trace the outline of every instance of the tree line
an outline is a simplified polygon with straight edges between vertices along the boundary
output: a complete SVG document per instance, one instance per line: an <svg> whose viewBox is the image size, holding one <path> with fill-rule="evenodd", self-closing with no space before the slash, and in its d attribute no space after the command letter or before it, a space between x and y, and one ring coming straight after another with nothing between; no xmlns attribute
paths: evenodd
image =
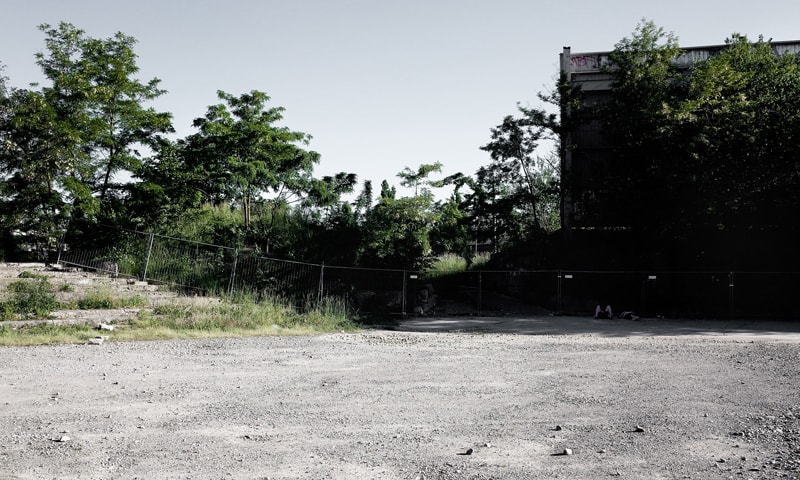
<svg viewBox="0 0 800 480"><path fill-rule="evenodd" d="M495 160L474 177L457 174L443 177L441 162L403 169L398 175L400 185L413 188L413 195L398 197L396 188L385 179L377 192L369 179L359 183L356 173L345 172L319 178L313 174L321 155L308 148L311 135L283 126L283 108L271 105L269 96L259 89L240 94L218 91L219 101L193 122L194 133L175 140L171 113L156 111L147 104L166 93L158 79L138 80L134 38L120 32L107 39L94 39L72 24L41 25L46 49L34 56L47 84L28 88L12 88L7 77L0 80L1 97L0 206L4 253L7 258L25 247L43 251L55 249L65 229L85 234L71 236L72 247L103 241L92 236L93 223L175 235L206 242L246 248L264 255L334 264L417 269L436 254L451 253L469 258L478 244L497 250L535 230L557 229L557 216L551 209L557 202L557 164L540 165L531 154L537 143L529 125L501 125L486 148ZM509 140L504 135L526 134L524 152L500 151ZM442 187L453 193L440 201L433 192Z"/></svg>
<svg viewBox="0 0 800 480"><path fill-rule="evenodd" d="M611 55L613 82L611 102L587 106L580 91L559 77L550 92L538 95L541 107L519 106L488 132L487 163L472 174L444 173L442 162L405 167L394 180L414 194L399 196L395 185L385 178L378 187L351 172L319 177L313 173L322 156L309 148L310 134L283 125L283 108L273 105L266 92L258 90L236 94L218 91L219 101L193 122L194 133L175 139L171 114L147 106L166 93L159 79L139 80L134 38L120 32L106 39L94 39L72 24L40 25L46 49L34 56L46 83L18 89L0 74L0 246L6 259L25 249L44 252L55 249L67 229L74 247L103 241L92 235L92 225L101 224L244 248L259 254L326 264L417 269L436 256L449 253L469 259L478 251L509 252L533 268L563 261L565 247L559 241L561 191L572 179L560 177L560 154L574 146L563 140L577 124L600 120L613 160L598 179L597 206L600 216L624 213L641 248L636 251L644 261L676 255L697 259L705 245L696 238L726 232L795 232L800 205L800 162L800 59L792 53L777 55L768 42L734 34L719 53L687 70L678 69L674 61L681 53L676 36L644 20L630 37L619 41Z"/></svg>

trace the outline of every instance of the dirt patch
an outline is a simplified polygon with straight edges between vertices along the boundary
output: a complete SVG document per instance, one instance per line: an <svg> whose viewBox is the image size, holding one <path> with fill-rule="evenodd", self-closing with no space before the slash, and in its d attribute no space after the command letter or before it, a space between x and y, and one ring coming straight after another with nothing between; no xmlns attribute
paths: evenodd
<svg viewBox="0 0 800 480"><path fill-rule="evenodd" d="M735 479L800 478L800 335L797 323L725 322L596 321L590 318L533 316L523 317L409 319L392 328L406 331L371 330L356 334L125 343L0 348L0 479L154 479L296 479L319 478L376 479L523 479L538 478Z"/></svg>
<svg viewBox="0 0 800 480"><path fill-rule="evenodd" d="M0 348L0 477L15 479L64 478L198 478L509 479L532 478L795 478L800 470L800 400L797 387L800 374L800 350L798 342L692 336L674 337L601 337L593 334L533 335L367 331L363 333L314 336Z"/></svg>
<svg viewBox="0 0 800 480"><path fill-rule="evenodd" d="M89 323L94 325L120 323L124 323L137 317L141 310L151 311L156 306L166 304L201 304L206 305L219 302L219 298L209 297L179 295L165 287L127 277L122 277L80 269L46 265L39 263L0 263L0 295L5 295L8 284L20 280L21 275L33 275L46 278L53 287L58 301L65 303L74 302L89 295L109 293L111 297L121 299L135 297L143 299L143 306L134 308L100 309L95 310L77 309L66 309L54 311L48 319L43 319L3 322L2 325L14 326L45 323L56 324Z"/></svg>

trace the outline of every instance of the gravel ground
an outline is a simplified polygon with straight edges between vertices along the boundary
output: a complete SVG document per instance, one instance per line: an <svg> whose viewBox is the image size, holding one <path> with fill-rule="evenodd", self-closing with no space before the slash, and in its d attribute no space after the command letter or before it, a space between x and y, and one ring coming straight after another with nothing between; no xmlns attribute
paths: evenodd
<svg viewBox="0 0 800 480"><path fill-rule="evenodd" d="M800 338L796 335L603 335L594 331L548 334L375 331L305 337L276 337L0 348L0 479L512 479L550 478L744 479L800 478Z"/></svg>

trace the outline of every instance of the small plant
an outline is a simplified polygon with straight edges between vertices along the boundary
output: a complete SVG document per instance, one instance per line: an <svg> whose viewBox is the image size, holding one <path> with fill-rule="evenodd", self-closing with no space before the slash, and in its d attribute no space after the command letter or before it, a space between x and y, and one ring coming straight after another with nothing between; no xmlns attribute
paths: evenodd
<svg viewBox="0 0 800 480"><path fill-rule="evenodd" d="M113 295L111 291L103 290L96 290L88 293L86 296L77 300L76 305L78 309L86 310L109 309L135 307L140 307L144 306L148 303L145 298L141 296L123 297L117 297Z"/></svg>
<svg viewBox="0 0 800 480"><path fill-rule="evenodd" d="M434 259L427 273L432 277L454 273L463 272L467 270L467 262L463 257L453 254L444 254Z"/></svg>
<svg viewBox="0 0 800 480"><path fill-rule="evenodd" d="M3 310L5 316L11 313L23 318L45 318L49 316L52 311L57 309L59 305L52 287L45 276L37 276L30 280L20 280L12 283L6 288L10 294L9 298L4 304Z"/></svg>
<svg viewBox="0 0 800 480"><path fill-rule="evenodd" d="M0 326L0 341L3 345L12 346L41 345L72 343L82 343L97 335L90 324L57 325L45 324L39 325L24 325L19 327L13 328L6 326Z"/></svg>
<svg viewBox="0 0 800 480"><path fill-rule="evenodd" d="M61 292L72 292L74 291L74 287L70 284L66 282L64 282L58 287L58 291Z"/></svg>
<svg viewBox="0 0 800 480"><path fill-rule="evenodd" d="M487 252L481 252L473 256L469 268L472 269L479 269L487 265L491 259L491 254Z"/></svg>
<svg viewBox="0 0 800 480"><path fill-rule="evenodd" d="M37 274L27 271L22 271L18 276L18 278L25 279L34 279L38 280L47 279L47 275Z"/></svg>

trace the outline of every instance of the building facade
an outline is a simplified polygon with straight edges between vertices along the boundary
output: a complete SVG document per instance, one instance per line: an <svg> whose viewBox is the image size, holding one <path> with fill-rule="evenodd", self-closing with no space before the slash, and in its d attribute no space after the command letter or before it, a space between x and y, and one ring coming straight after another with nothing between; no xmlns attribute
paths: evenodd
<svg viewBox="0 0 800 480"><path fill-rule="evenodd" d="M598 181L609 162L613 162L611 150L603 131L603 125L599 118L589 118L562 137L562 144L570 147L562 150L561 167L562 189L561 219L563 232L568 235L575 230L624 230L630 227L631 219L622 202L617 206L602 205L597 196ZM583 105L590 107L605 104L612 97L613 65L609 58L610 52L572 53L570 47L564 47L560 57L560 71L569 84L581 88ZM721 51L726 45L683 48L683 53L675 61L679 68L688 69ZM800 41L770 42L777 55L788 53L800 54ZM569 114L562 110L562 116Z"/></svg>

